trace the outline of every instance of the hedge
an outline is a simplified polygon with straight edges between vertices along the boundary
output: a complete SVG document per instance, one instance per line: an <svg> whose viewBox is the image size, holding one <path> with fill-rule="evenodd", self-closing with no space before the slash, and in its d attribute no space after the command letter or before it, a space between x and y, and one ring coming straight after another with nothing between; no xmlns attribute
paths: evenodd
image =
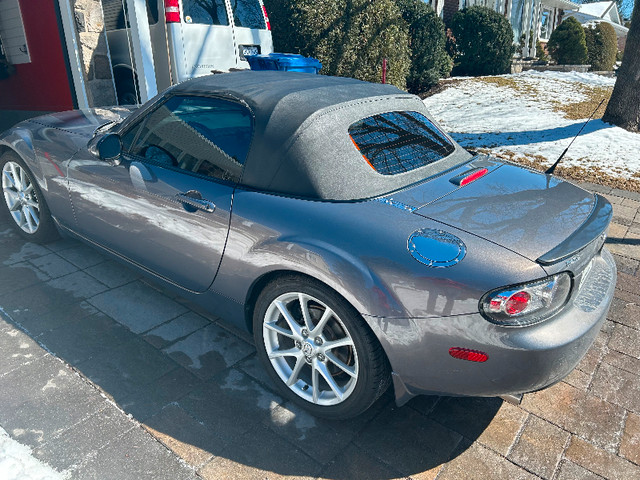
<svg viewBox="0 0 640 480"><path fill-rule="evenodd" d="M457 75L492 75L509 73L513 54L515 49L513 42L513 31L508 19L491 9L480 6L474 6L457 12L453 17L451 24L452 33L455 40L457 54L454 60L455 63L453 73Z"/></svg>
<svg viewBox="0 0 640 480"><path fill-rule="evenodd" d="M322 74L344 76L380 83L383 58L388 58L387 81L401 88L405 88L410 65L408 28L394 0L264 0L270 16L274 46L278 52L298 53L319 59L323 63Z"/></svg>
<svg viewBox="0 0 640 480"><path fill-rule="evenodd" d="M599 22L594 26L589 26L584 28L587 50L588 62L591 66L591 70L596 71L611 71L615 63L618 50L617 45L617 37L613 26L604 22Z"/></svg>
<svg viewBox="0 0 640 480"><path fill-rule="evenodd" d="M569 17L560 24L551 34L547 47L550 55L559 64L567 64L572 65L585 64L587 61L587 49L584 30L580 23L573 17Z"/></svg>

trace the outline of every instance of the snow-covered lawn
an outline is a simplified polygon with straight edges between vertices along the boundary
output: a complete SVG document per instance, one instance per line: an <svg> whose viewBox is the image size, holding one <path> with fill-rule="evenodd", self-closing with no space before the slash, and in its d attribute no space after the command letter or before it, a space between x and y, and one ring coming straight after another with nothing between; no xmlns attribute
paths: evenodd
<svg viewBox="0 0 640 480"><path fill-rule="evenodd" d="M439 93L425 99L426 106L447 131L463 146L492 154L541 169L552 164L566 148L603 97L608 100L616 80L590 73L539 72L529 71L524 73L489 77L451 79L451 86ZM640 134L630 132L600 121L606 105L606 100L594 117L571 147L556 171L560 175L632 190L640 190Z"/></svg>

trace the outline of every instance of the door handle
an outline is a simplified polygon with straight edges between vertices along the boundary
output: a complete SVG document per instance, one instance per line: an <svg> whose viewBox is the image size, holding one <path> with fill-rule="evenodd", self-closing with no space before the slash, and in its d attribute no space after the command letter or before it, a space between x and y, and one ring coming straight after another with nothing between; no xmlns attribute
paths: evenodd
<svg viewBox="0 0 640 480"><path fill-rule="evenodd" d="M176 194L176 198L182 203L194 208L210 213L214 212L216 207L214 203L207 200L200 198L196 198L201 195L197 192L191 191L186 193L180 193Z"/></svg>

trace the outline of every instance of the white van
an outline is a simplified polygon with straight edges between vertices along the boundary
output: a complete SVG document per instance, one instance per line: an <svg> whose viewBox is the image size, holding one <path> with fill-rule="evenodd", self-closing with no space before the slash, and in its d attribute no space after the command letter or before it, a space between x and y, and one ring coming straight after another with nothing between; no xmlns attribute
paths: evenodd
<svg viewBox="0 0 640 480"><path fill-rule="evenodd" d="M158 91L190 78L208 74L213 70L226 71L236 68L250 68L244 55L273 53L273 47L269 21L262 0L146 0L147 10ZM119 104L138 103L137 82L132 59L131 36L125 0L101 0Z"/></svg>

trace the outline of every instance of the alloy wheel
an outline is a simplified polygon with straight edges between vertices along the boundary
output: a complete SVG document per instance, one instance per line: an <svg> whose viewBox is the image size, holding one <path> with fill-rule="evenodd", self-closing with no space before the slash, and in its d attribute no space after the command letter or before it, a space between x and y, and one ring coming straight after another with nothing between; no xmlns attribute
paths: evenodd
<svg viewBox="0 0 640 480"><path fill-rule="evenodd" d="M274 299L266 310L263 323L263 337L267 356L276 373L288 388L300 397L314 404L324 406L341 404L353 393L358 379L359 365L357 352L351 335L338 315L325 304L312 296L301 292L289 292L281 295Z"/></svg>
<svg viewBox="0 0 640 480"><path fill-rule="evenodd" d="M11 215L18 226L25 232L29 234L35 234L40 224L40 206L36 195L34 186L27 172L17 163L9 161L5 163L2 172L2 185L5 201Z"/></svg>

